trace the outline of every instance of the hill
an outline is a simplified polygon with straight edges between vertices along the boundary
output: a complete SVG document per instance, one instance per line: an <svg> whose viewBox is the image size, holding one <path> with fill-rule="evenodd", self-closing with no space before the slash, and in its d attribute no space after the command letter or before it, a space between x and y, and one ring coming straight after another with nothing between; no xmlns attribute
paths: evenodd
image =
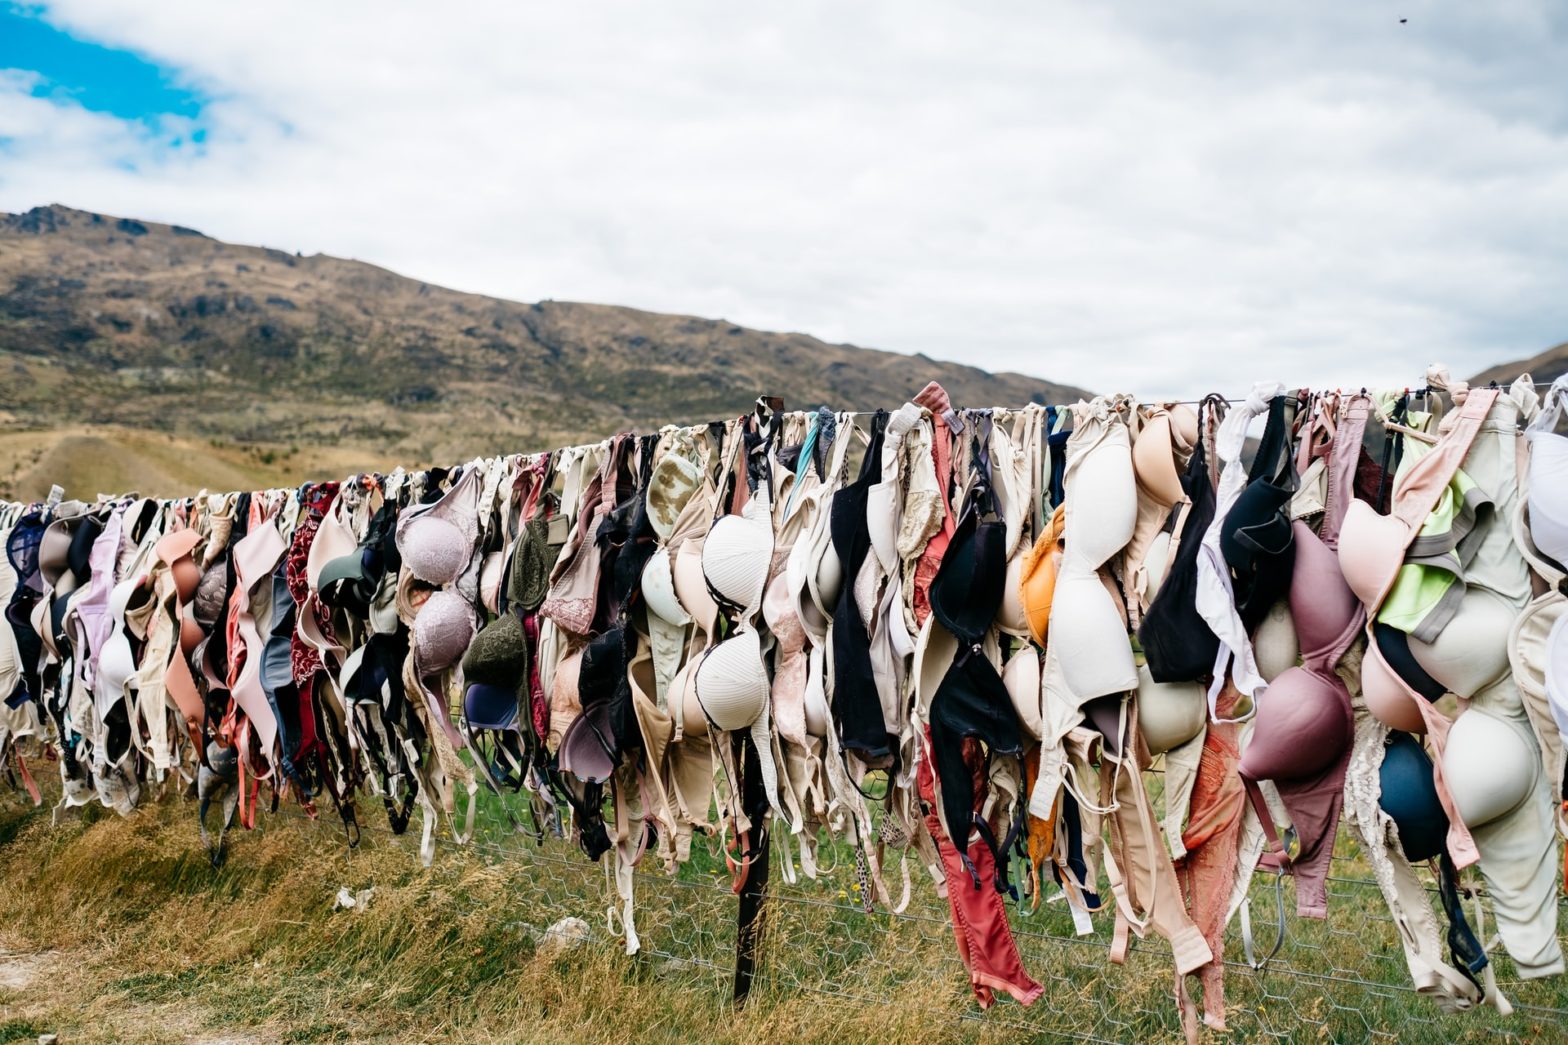
<svg viewBox="0 0 1568 1045"><path fill-rule="evenodd" d="M1495 381L1500 385L1505 385L1524 373L1529 373L1536 382L1551 382L1568 371L1568 342L1564 342L1546 350L1531 358L1497 365L1482 372L1470 379L1470 384L1484 384Z"/></svg>
<svg viewBox="0 0 1568 1045"><path fill-rule="evenodd" d="M790 406L895 407L932 378L943 382L960 406L1074 401L1082 390L1025 376L822 341L805 334L759 332L720 320L567 302L520 303L443 289L360 261L224 243L187 228L91 213L54 205L0 217L0 431L116 426L196 441L270 446L279 455L321 445L383 465L451 460L478 453L536 448L673 422L693 422L737 414L760 392L782 395Z"/></svg>

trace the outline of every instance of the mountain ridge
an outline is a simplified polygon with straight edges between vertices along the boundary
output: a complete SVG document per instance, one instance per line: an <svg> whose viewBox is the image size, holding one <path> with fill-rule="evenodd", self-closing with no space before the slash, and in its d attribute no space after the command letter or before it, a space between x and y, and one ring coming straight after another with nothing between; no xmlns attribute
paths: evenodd
<svg viewBox="0 0 1568 1045"><path fill-rule="evenodd" d="M1519 376L1528 373L1537 383L1549 383L1568 372L1568 342L1563 342L1529 358L1495 365L1477 374L1470 379L1471 385L1483 385L1493 382L1505 386Z"/></svg>
<svg viewBox="0 0 1568 1045"><path fill-rule="evenodd" d="M943 383L959 407L1071 401L1087 394L1079 388L1013 373L993 374L962 364L821 341L806 334L757 331L723 320L565 301L516 302L445 288L362 261L222 242L191 228L49 205L0 218L0 429L114 424L185 437L254 443L355 446L410 464L598 438L629 427L641 430L736 415L760 393L782 395L791 408L825 404L838 409L892 408L933 379Z"/></svg>

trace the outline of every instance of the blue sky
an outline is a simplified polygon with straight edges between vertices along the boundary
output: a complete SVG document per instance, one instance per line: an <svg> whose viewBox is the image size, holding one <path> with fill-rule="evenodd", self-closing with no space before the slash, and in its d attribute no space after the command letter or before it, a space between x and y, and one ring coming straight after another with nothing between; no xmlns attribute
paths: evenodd
<svg viewBox="0 0 1568 1045"><path fill-rule="evenodd" d="M510 298L597 301L710 317L1147 395L1243 392L1255 378L1316 385L1415 384L1433 360L1464 374L1568 340L1568 5L1559 0L1369 0L1356 4L1282 3L1260 16L1254 0L985 0L807 0L765 12L720 0L428 4L428 0L276 0L246 6L201 0L58 0L23 6L0 3L0 212L50 203L194 227L226 240L361 258L431 282Z"/></svg>
<svg viewBox="0 0 1568 1045"><path fill-rule="evenodd" d="M178 70L168 68L141 54L77 37L44 21L44 9L30 5L4 4L0 6L0 69L17 69L36 75L30 90L33 96L140 123L155 132L170 115L198 123L186 133L199 143L206 132L198 125L209 98L201 91L183 82Z"/></svg>

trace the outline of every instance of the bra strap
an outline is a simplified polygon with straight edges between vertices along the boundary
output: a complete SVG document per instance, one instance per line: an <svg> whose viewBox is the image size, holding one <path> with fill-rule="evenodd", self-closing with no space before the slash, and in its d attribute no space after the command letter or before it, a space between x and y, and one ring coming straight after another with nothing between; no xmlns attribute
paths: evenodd
<svg viewBox="0 0 1568 1045"><path fill-rule="evenodd" d="M1363 441L1366 422L1371 408L1371 398L1363 392L1349 399L1335 432L1327 466L1327 486L1325 516L1320 533L1323 544L1331 550L1337 549L1339 535L1345 515L1354 496L1354 481Z"/></svg>

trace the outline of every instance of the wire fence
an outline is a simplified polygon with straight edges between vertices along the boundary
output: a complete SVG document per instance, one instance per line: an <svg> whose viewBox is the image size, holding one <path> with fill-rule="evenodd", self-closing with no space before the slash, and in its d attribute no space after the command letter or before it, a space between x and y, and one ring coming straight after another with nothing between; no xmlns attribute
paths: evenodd
<svg viewBox="0 0 1568 1045"><path fill-rule="evenodd" d="M1329 888L1329 917L1320 923L1287 916L1287 934L1277 956L1258 972L1239 960L1242 950L1234 920L1226 941L1226 1019L1234 1040L1341 1041L1568 1040L1568 991L1560 980L1521 981L1501 947L1492 948L1499 985L1516 1010L1507 1018L1488 1008L1447 1015L1413 989L1394 925L1375 882L1365 877L1349 836L1342 835ZM967 978L955 947L947 906L924 871L911 867L915 893L905 912L866 911L860 902L852 860L811 880L786 885L776 867L770 881L758 970L751 996L824 995L874 1006L911 992L963 988ZM1093 933L1079 937L1065 901L1048 899L1033 910L1013 905L1009 916L1026 970L1046 988L1041 1000L1027 1009L1003 997L989 1011L972 1004L959 1017L976 1027L1025 1036L1104 1042L1181 1040L1170 948L1154 934L1135 942L1122 966L1109 963L1111 918L1096 915ZM735 964L736 903L721 855L702 850L674 876L644 867L635 874L636 927L643 946L638 958L653 974L728 998ZM611 947L615 926L606 913L616 900L605 864L593 864L567 842L517 834L494 798L482 802L470 858L531 863L524 893L508 897L509 913L535 937L566 915L587 919L599 944ZM1261 872L1253 879L1254 927L1271 947L1275 879ZM383 822L364 827L370 843L403 846L415 860L416 832L394 837ZM1286 911L1294 912L1293 885L1284 880ZM1568 920L1568 905L1558 903L1559 934ZM465 858L447 843L437 859Z"/></svg>

